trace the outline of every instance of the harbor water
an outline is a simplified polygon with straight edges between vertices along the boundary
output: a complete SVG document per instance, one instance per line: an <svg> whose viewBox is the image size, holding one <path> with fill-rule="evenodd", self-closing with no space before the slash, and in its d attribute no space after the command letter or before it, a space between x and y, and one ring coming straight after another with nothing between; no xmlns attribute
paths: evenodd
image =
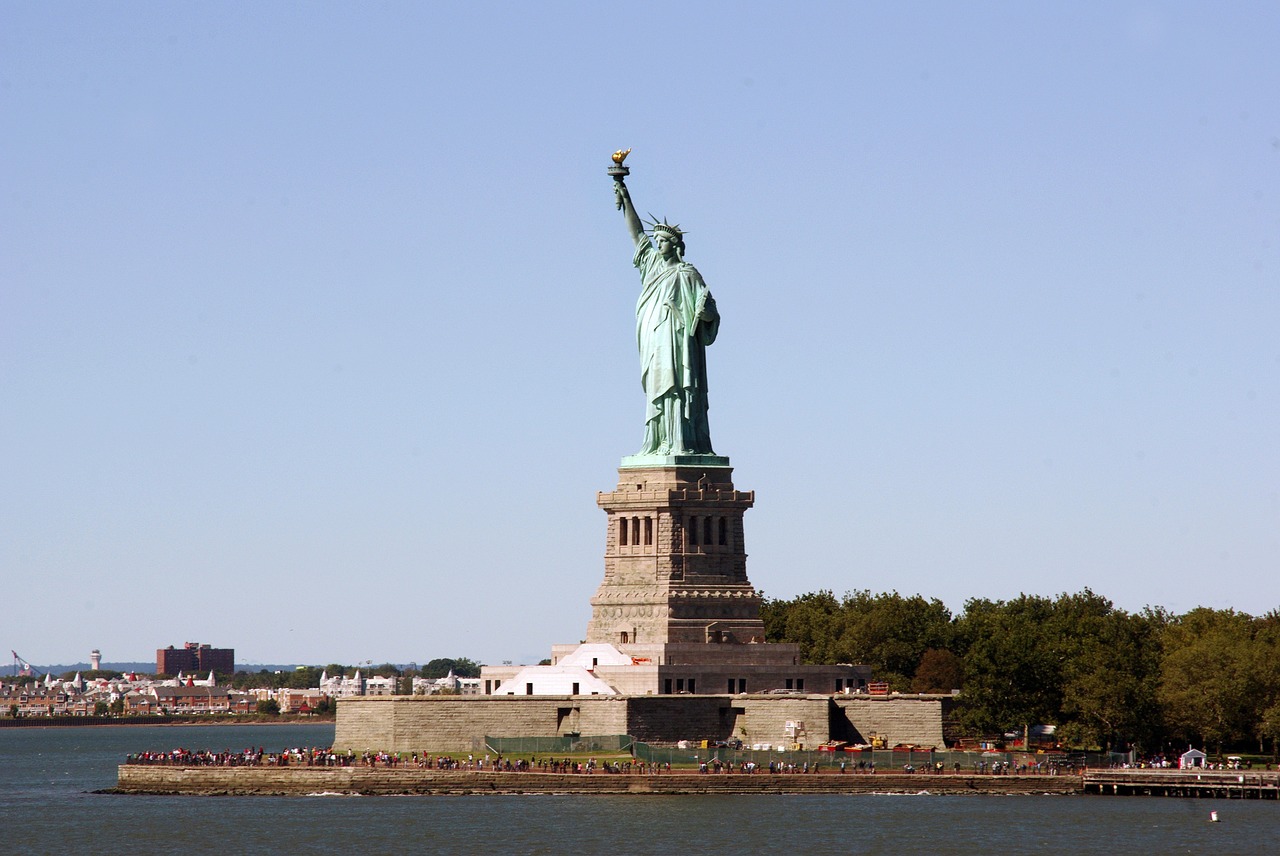
<svg viewBox="0 0 1280 856"><path fill-rule="evenodd" d="M849 796L658 796L290 797L188 797L130 796L92 793L115 785L117 765L131 752L182 748L238 751L251 746L273 751L292 746L327 746L333 737L333 725L173 726L0 728L0 823L6 853L326 853L333 852L670 854L835 852L865 854L1002 852L1094 854L1127 852L1251 854L1275 851L1280 841L1280 805L1273 801L1141 797L861 795Z"/></svg>

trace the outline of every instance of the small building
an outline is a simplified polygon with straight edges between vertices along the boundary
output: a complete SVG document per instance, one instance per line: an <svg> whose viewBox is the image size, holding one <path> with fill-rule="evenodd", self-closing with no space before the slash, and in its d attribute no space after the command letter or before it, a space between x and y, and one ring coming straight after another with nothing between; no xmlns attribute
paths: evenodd
<svg viewBox="0 0 1280 856"><path fill-rule="evenodd" d="M1190 747L1189 750L1181 755L1179 761L1179 769L1205 768L1206 757L1205 753Z"/></svg>
<svg viewBox="0 0 1280 856"><path fill-rule="evenodd" d="M163 713L190 714L230 713L229 688L221 687L193 686L165 687L154 687L156 702Z"/></svg>
<svg viewBox="0 0 1280 856"><path fill-rule="evenodd" d="M128 715L137 716L143 716L158 713L158 705L155 697L146 693L135 691L129 691L124 695L125 711Z"/></svg>
<svg viewBox="0 0 1280 856"><path fill-rule="evenodd" d="M441 694L464 695L480 695L480 678L474 678L458 677L451 668L445 677L434 679L418 677L411 678L411 695L432 695Z"/></svg>
<svg viewBox="0 0 1280 856"><path fill-rule="evenodd" d="M319 706L326 696L321 690L314 688L307 689L281 688L277 692L275 697L282 713L293 712L310 712Z"/></svg>
<svg viewBox="0 0 1280 856"><path fill-rule="evenodd" d="M388 676L372 676L365 680L364 694L371 696L389 696L399 694L397 693L399 678Z"/></svg>
<svg viewBox="0 0 1280 856"><path fill-rule="evenodd" d="M333 698L345 698L365 695L365 683L358 669L352 677L338 675L331 677L326 672L322 672L319 689L325 694Z"/></svg>

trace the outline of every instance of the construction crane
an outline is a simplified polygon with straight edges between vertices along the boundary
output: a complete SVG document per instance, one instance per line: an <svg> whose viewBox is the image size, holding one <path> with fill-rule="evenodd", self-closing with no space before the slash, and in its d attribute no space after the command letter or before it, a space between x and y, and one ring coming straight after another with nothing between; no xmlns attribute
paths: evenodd
<svg viewBox="0 0 1280 856"><path fill-rule="evenodd" d="M37 671L28 661L23 658L15 651L11 649L11 653L13 657L13 676L38 676Z"/></svg>

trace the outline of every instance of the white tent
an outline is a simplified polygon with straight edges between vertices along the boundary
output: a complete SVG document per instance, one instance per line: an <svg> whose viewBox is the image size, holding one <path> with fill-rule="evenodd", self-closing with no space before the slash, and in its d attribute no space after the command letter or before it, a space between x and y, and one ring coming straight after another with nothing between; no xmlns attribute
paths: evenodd
<svg viewBox="0 0 1280 856"><path fill-rule="evenodd" d="M1204 768L1207 755L1206 757L1205 753L1190 747L1189 750L1180 756L1179 765L1180 769L1199 768Z"/></svg>
<svg viewBox="0 0 1280 856"><path fill-rule="evenodd" d="M605 642L581 645L554 665L540 666L527 666L500 684L494 691L494 695L617 695L617 689L592 673L595 666L632 666L631 658Z"/></svg>
<svg viewBox="0 0 1280 856"><path fill-rule="evenodd" d="M561 658L556 665L563 666L574 666L589 670L599 665L608 666L632 666L632 658L606 643L584 643L576 648L573 652Z"/></svg>
<svg viewBox="0 0 1280 856"><path fill-rule="evenodd" d="M494 690L494 695L613 695L617 692L611 685L593 675L589 670L576 666L527 666L502 683Z"/></svg>

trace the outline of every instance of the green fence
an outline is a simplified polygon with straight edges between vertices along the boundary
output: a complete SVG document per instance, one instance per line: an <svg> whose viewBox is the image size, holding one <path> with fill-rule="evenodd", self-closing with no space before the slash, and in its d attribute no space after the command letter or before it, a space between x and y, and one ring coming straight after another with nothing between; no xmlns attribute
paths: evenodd
<svg viewBox="0 0 1280 856"><path fill-rule="evenodd" d="M484 745L489 751L506 756L543 756L597 754L628 754L648 764L668 764L677 768L689 768L716 761L737 766L749 762L766 771L772 762L775 768L818 769L823 771L843 769L847 772L902 771L909 767L919 772L936 771L970 773L1014 772L1024 767L1030 772L1069 771L1084 767L1103 768L1127 761L1128 755L1078 752L1039 753L980 751L960 751L876 750L859 752L761 749L718 747L655 745L637 741L626 735L581 736L569 735L558 737L484 737Z"/></svg>
<svg viewBox="0 0 1280 856"><path fill-rule="evenodd" d="M631 753L633 740L629 735L614 735L592 736L569 735L557 737L501 737L485 736L485 745L494 753L510 756L519 755L555 755L597 753Z"/></svg>
<svg viewBox="0 0 1280 856"><path fill-rule="evenodd" d="M759 768L779 767L828 771L843 769L848 772L903 771L909 767L919 772L934 771L957 772L975 773L1012 772L1023 767L1029 772L1067 771L1086 767L1108 767L1114 762L1123 761L1128 756L1081 752L1046 754L1015 752L908 751L880 750L856 752L804 750L758 750L717 747L702 748L696 744L684 749L667 745L657 746L637 741L632 748L634 757L647 763L670 764L674 767L689 767L716 761L737 767L744 763L753 763Z"/></svg>

